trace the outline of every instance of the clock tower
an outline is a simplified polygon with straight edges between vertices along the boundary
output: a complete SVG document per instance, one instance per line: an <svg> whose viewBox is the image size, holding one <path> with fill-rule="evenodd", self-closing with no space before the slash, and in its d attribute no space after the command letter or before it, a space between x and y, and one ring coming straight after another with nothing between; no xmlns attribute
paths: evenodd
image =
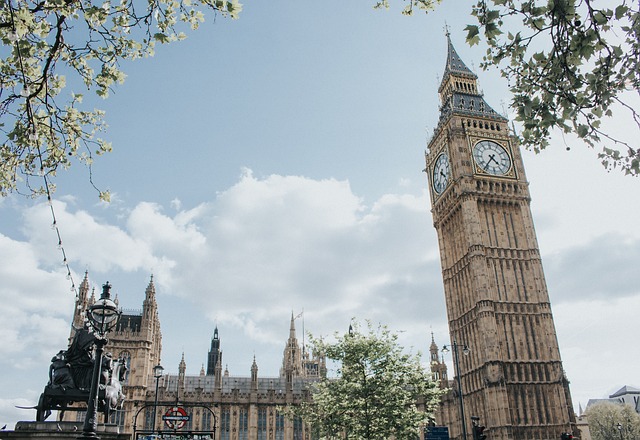
<svg viewBox="0 0 640 440"><path fill-rule="evenodd" d="M509 131L508 120L494 111L485 101L478 89L477 76L461 61L447 34L448 54L444 75L439 89L440 119L426 151L426 171L428 175L434 225L438 235L447 312L451 339L455 346L469 346L469 355L459 354L459 369L454 373L461 384L464 411L459 411L460 396L451 391L438 423L449 425L452 439L462 439L462 422L471 436L471 416L477 416L489 439L547 440L559 439L563 432L574 432L575 420L567 380L563 371L552 313L530 208L530 196L519 147ZM460 420L460 412L465 414L465 420Z"/></svg>

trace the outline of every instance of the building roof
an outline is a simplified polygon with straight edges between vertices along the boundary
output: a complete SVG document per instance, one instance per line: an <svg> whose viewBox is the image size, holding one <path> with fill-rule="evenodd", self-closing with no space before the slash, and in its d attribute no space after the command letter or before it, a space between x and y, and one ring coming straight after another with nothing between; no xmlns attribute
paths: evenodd
<svg viewBox="0 0 640 440"><path fill-rule="evenodd" d="M475 79L477 79L477 75L470 70L462 60L461 58L457 53L451 41L449 33L447 36L448 52L447 59L445 69L443 76L443 82L446 81L448 75L453 74L464 77Z"/></svg>
<svg viewBox="0 0 640 440"><path fill-rule="evenodd" d="M604 402L611 403L618 403L616 402L606 398L600 398L598 399L589 399L586 407L587 409L593 405L601 403L606 403Z"/></svg>
<svg viewBox="0 0 640 440"><path fill-rule="evenodd" d="M640 389L630 386L625 386L620 389L613 394L609 396L610 399L614 398L621 397L625 395L634 394L640 394Z"/></svg>
<svg viewBox="0 0 640 440"><path fill-rule="evenodd" d="M640 413L640 389L630 386L625 386L606 398L602 399L590 399L587 403L587 409L591 406L597 404L606 402L614 404L624 404L632 406L637 413Z"/></svg>
<svg viewBox="0 0 640 440"><path fill-rule="evenodd" d="M215 376L210 376L202 375L200 376L185 376L184 383L184 392L193 392L200 389L205 393L213 393L215 389ZM222 384L221 389L222 393L231 393L235 390L241 394L246 394L251 392L251 377L228 376L222 378ZM270 390L277 394L281 394L286 392L286 379L283 377L266 377L257 379L257 392L267 394ZM292 387L294 394L302 393L302 391L308 389L308 385L319 379L303 378L294 377L292 381ZM175 391L178 387L179 376L175 375L167 375L161 382L161 387L168 391Z"/></svg>

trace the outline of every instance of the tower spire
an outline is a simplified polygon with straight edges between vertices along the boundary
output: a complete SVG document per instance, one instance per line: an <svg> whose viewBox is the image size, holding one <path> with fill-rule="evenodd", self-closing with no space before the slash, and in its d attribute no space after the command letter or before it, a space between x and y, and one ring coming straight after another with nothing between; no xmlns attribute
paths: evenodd
<svg viewBox="0 0 640 440"><path fill-rule="evenodd" d="M85 271L84 277L79 287L79 300L83 301L87 301L87 296L89 289L88 271Z"/></svg>
<svg viewBox="0 0 640 440"><path fill-rule="evenodd" d="M89 296L90 286L88 278L88 271L85 271L84 277L79 287L77 300L76 303L76 310L74 313L74 317L78 314L84 317L84 312L88 305L89 300ZM74 326L78 327L78 328L82 326L82 317L80 320L80 325L78 326L75 325L76 323L74 318Z"/></svg>
<svg viewBox="0 0 640 440"><path fill-rule="evenodd" d="M491 118L495 120L506 122L506 118L499 114L488 105L484 99L482 94L479 90L477 82L477 75L468 68L456 51L451 41L450 34L446 34L448 51L446 64L442 80L438 90L441 103L441 108L440 119L436 131L454 114L475 117Z"/></svg>
<svg viewBox="0 0 640 440"><path fill-rule="evenodd" d="M293 376L299 376L302 371L302 358L300 348L296 337L295 322L296 316L295 318L292 310L291 316L289 337L287 341L283 355L283 362L281 370L281 376L286 377L290 380Z"/></svg>
<svg viewBox="0 0 640 440"><path fill-rule="evenodd" d="M253 362L251 368L251 385L252 391L257 391L258 387L258 368L255 356L255 354L254 353Z"/></svg>
<svg viewBox="0 0 640 440"><path fill-rule="evenodd" d="M217 365L222 362L222 352L220 349L220 342L217 324L212 338L210 349L208 353L207 375L215 375Z"/></svg>
<svg viewBox="0 0 640 440"><path fill-rule="evenodd" d="M431 363L436 362L439 360L438 347L436 343L435 344L434 334L435 333L431 332L432 339L430 347L430 351Z"/></svg>
<svg viewBox="0 0 640 440"><path fill-rule="evenodd" d="M76 297L75 306L73 313L71 328L69 339L70 344L75 335L76 331L84 326L86 314L85 313L90 305L90 301L89 294L90 286L88 278L88 271L86 271L83 279L79 286L78 293Z"/></svg>
<svg viewBox="0 0 640 440"><path fill-rule="evenodd" d="M474 79L477 79L477 75L470 70L463 61L456 51L451 41L450 35L447 29L446 35L447 41L448 51L444 74L443 75L443 82L445 82L448 75L454 74Z"/></svg>
<svg viewBox="0 0 640 440"><path fill-rule="evenodd" d="M289 337L290 339L294 339L296 338L295 327L295 320L293 310L291 314L290 333Z"/></svg>
<svg viewBox="0 0 640 440"><path fill-rule="evenodd" d="M153 318L157 316L157 311L156 294L155 287L153 279L153 275L151 275L149 283L145 291L145 299L143 303L143 315L147 321L147 325L151 325Z"/></svg>
<svg viewBox="0 0 640 440"><path fill-rule="evenodd" d="M150 280L145 292L145 296L147 300L154 299L155 299L155 287L153 279L153 273L150 277Z"/></svg>

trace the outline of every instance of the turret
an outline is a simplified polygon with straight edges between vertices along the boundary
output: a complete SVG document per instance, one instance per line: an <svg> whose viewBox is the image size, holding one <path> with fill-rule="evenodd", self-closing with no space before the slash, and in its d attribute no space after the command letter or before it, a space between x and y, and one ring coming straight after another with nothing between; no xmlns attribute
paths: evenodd
<svg viewBox="0 0 640 440"><path fill-rule="evenodd" d="M434 336L433 332L431 333L432 339L432 341L430 347L430 361L432 364L439 361L439 350L437 344L435 343Z"/></svg>
<svg viewBox="0 0 640 440"><path fill-rule="evenodd" d="M251 390L253 391L257 391L258 387L258 367L256 361L255 354L253 360L253 361L251 369Z"/></svg>
<svg viewBox="0 0 640 440"><path fill-rule="evenodd" d="M162 338L158 313L158 308L156 300L156 292L153 275L151 275L149 283L145 291L145 298L143 302L142 319L140 327L140 330L143 336L152 342L153 351L152 356L152 363L157 363L161 355Z"/></svg>
<svg viewBox="0 0 640 440"><path fill-rule="evenodd" d="M88 272L85 272L84 278L79 286L78 294L76 298L69 340L69 344L72 341L76 331L84 326L85 318L85 313L89 305L90 298L89 297L89 291L90 287L88 277Z"/></svg>
<svg viewBox="0 0 640 440"><path fill-rule="evenodd" d="M147 320L147 325L151 325L152 322L157 313L157 308L155 286L153 280L153 275L151 275L150 281L146 289L145 294L145 299L143 303L143 319Z"/></svg>
<svg viewBox="0 0 640 440"><path fill-rule="evenodd" d="M220 390L222 387L222 370L221 359L219 359L216 364L215 369L215 385L216 389Z"/></svg>
<svg viewBox="0 0 640 440"><path fill-rule="evenodd" d="M210 349L208 353L207 375L215 375L215 369L217 364L222 361L222 351L220 350L220 346L221 342L219 337L218 329L216 325L213 336L211 340L211 344Z"/></svg>
<svg viewBox="0 0 640 440"><path fill-rule="evenodd" d="M280 373L281 377L286 377L288 383L292 381L293 376L300 376L302 371L302 357L296 336L295 323L295 319L292 311L290 326L290 332L288 340L284 350L282 367Z"/></svg>
<svg viewBox="0 0 640 440"><path fill-rule="evenodd" d="M432 333L432 339L429 351L430 351L430 370L433 376L434 381L438 382L441 388L445 388L448 387L448 380L447 367L444 358L440 358L439 350L438 346L435 342L433 332Z"/></svg>
<svg viewBox="0 0 640 440"><path fill-rule="evenodd" d="M185 382L186 368L186 363L184 357L184 353L183 351L181 360L179 364L178 386L179 390L181 390L183 395L184 395Z"/></svg>
<svg viewBox="0 0 640 440"><path fill-rule="evenodd" d="M90 286L88 278L88 271L86 271L83 279L79 287L78 296L76 300L76 307L74 313L74 327L79 328L83 327L84 315L84 311L88 308Z"/></svg>

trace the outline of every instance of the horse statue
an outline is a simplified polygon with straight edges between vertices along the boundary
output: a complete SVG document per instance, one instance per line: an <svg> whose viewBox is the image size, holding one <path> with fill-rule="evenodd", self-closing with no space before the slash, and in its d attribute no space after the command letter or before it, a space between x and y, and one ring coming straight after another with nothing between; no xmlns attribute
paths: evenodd
<svg viewBox="0 0 640 440"><path fill-rule="evenodd" d="M99 389L99 394L98 409L102 411L105 416L105 420L109 418L111 411L121 409L125 400L125 396L122 391L122 382L124 381L127 369L125 359L120 358L114 361L109 357L105 356L103 359L103 367ZM105 368L105 363L108 363L107 368Z"/></svg>
<svg viewBox="0 0 640 440"><path fill-rule="evenodd" d="M86 329L79 329L76 334L68 350L61 350L52 358L49 373L49 381L40 397L36 410L36 420L40 422L46 420L54 410L59 410L61 419L65 411L84 411L85 407L71 406L77 402L88 402L89 398L93 370L95 363L94 349L95 336ZM124 397L122 386L127 370L125 359L113 360L111 354L107 353L102 358L100 380L98 390L98 411L103 413L107 421L112 411L122 408Z"/></svg>

